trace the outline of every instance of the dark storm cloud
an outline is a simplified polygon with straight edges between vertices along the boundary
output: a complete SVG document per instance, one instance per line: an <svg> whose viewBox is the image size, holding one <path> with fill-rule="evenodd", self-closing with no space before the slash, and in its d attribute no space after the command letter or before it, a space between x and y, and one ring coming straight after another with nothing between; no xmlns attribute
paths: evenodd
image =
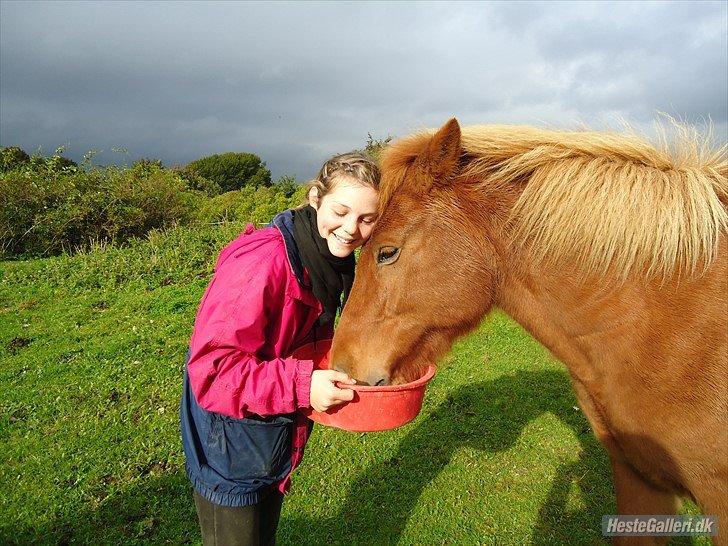
<svg viewBox="0 0 728 546"><path fill-rule="evenodd" d="M726 5L722 3L418 3L24 3L2 2L0 24L0 139L3 145L18 144L30 150L41 144L46 152L68 141L72 156L78 157L91 148L104 149L101 160L122 161L108 150L113 146L127 147L130 157L161 157L167 164L183 163L206 154L234 150L254 151L266 160L275 177L288 173L304 178L314 174L321 160L334 153L363 146L369 131L375 136L402 135L426 126L437 126L454 114L464 123L547 123L558 126L619 116L640 123L653 119L658 109L691 120L710 117L724 132L727 114Z"/></svg>

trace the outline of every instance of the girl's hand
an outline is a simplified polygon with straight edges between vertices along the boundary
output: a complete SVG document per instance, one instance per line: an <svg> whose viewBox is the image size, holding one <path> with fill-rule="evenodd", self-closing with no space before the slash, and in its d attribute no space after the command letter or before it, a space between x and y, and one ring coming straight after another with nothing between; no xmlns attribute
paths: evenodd
<svg viewBox="0 0 728 546"><path fill-rule="evenodd" d="M341 372L333 370L315 370L312 375L311 381L310 402L311 406L317 411L322 412L333 406L350 401L354 398L354 391L351 389L342 389L335 387L335 382L354 385L356 381L345 374Z"/></svg>

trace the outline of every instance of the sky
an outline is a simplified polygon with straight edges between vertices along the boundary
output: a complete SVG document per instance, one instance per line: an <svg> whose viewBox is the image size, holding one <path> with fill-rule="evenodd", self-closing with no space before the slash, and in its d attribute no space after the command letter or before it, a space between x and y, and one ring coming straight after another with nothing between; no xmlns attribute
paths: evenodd
<svg viewBox="0 0 728 546"><path fill-rule="evenodd" d="M234 151L256 152L267 164L274 179L291 174L302 182L314 176L321 163L332 155L363 147L370 133L374 138L399 137L457 118L461 124L527 124L570 129L585 123L596 128L616 126L623 120L646 131L663 112L692 124L714 123L717 139L728 141L728 2L349 2L19 2L0 0L0 146L16 146L48 154L65 145L65 155L77 160L90 150L98 150L94 162L127 164L141 157L161 159L165 165L182 165L205 155Z"/></svg>

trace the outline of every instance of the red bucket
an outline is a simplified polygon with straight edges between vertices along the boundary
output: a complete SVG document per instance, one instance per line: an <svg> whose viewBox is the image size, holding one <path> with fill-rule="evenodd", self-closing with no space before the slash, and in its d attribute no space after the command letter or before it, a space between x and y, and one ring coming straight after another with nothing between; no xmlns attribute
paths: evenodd
<svg viewBox="0 0 728 546"><path fill-rule="evenodd" d="M355 432L370 432L394 429L412 421L420 412L427 383L435 376L436 368L430 364L420 379L407 383L391 386L370 386L348 385L342 388L350 388L355 391L354 399L350 402L335 406L325 412L321 412L311 409L305 411L307 416L314 421L321 424ZM332 340L325 340L303 346L296 350L293 355L296 359L313 359L315 369L328 369L329 363L328 358Z"/></svg>

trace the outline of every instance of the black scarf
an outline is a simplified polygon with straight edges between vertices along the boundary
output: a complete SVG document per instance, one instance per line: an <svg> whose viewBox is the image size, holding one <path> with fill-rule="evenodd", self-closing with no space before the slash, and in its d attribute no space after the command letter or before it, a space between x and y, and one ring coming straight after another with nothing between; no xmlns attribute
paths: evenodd
<svg viewBox="0 0 728 546"><path fill-rule="evenodd" d="M338 308L346 302L354 280L355 261L354 252L345 258L340 258L331 254L326 240L319 235L317 224L317 211L311 205L293 210L294 238L303 264L309 274L314 294L323 306L323 312L318 320L318 324L322 325L334 319Z"/></svg>

